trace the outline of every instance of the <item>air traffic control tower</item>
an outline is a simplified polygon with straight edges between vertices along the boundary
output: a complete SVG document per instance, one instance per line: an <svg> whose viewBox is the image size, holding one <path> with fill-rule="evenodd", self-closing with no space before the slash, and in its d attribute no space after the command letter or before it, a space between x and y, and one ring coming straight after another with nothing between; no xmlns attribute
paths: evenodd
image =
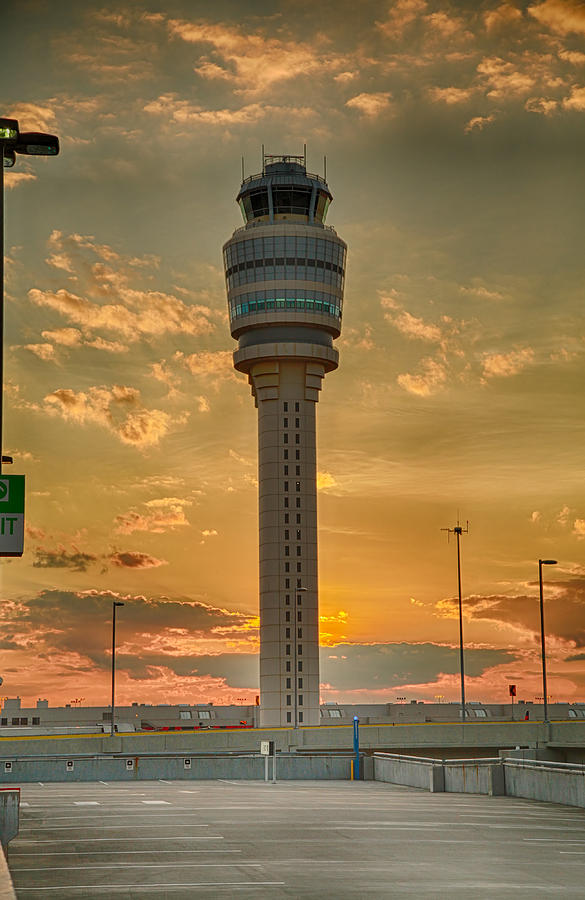
<svg viewBox="0 0 585 900"><path fill-rule="evenodd" d="M325 374L338 367L338 353L332 341L340 335L347 245L324 220L332 197L325 178L307 173L305 156L263 156L262 172L244 179L237 197L246 224L236 230L223 249L231 333L240 343L234 354L234 368L247 374L258 411L260 615L260 726L319 725L319 650L316 455L316 407Z"/></svg>

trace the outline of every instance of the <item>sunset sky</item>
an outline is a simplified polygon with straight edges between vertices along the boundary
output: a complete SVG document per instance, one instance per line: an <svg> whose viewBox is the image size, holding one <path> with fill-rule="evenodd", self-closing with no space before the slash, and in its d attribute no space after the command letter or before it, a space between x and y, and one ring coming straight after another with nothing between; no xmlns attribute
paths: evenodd
<svg viewBox="0 0 585 900"><path fill-rule="evenodd" d="M560 565L544 569L551 699L585 699L585 459L584 372L585 4L571 0L448 3L441 0L288 0L187 0L99 2L5 0L0 114L19 118L21 128L59 134L62 154L56 159L20 158L6 178L5 451L16 458L10 472L27 476L27 533L24 558L2 561L0 667L4 696L108 704L112 598L125 601L118 613L118 702L251 702L258 690L256 414L246 379L233 371L220 246L242 222L236 201L244 155L246 175L260 171L262 153L308 154L308 171L326 174L334 197L328 220L349 246L340 369L327 376L318 409L322 698L350 702L459 697L456 546L441 529L470 521L462 543L468 700L508 701L508 683L517 683L519 700L541 697L537 558L556 557Z"/></svg>

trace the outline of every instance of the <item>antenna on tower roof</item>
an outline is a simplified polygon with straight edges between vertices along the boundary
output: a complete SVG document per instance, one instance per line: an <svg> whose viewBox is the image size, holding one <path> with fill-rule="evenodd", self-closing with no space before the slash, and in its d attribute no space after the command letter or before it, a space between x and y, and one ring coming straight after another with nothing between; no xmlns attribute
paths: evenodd
<svg viewBox="0 0 585 900"><path fill-rule="evenodd" d="M261 145L262 153L262 174L266 173L265 172L265 145L263 144Z"/></svg>
<svg viewBox="0 0 585 900"><path fill-rule="evenodd" d="M307 145L305 142L303 146L304 148L304 155L303 153L304 165L306 171L307 161Z"/></svg>
<svg viewBox="0 0 585 900"><path fill-rule="evenodd" d="M244 158L243 154L241 158L242 176L242 183L245 179L245 171L244 162Z"/></svg>
<svg viewBox="0 0 585 900"><path fill-rule="evenodd" d="M324 179L326 182L327 178L327 158L325 154L323 158L324 162Z"/></svg>

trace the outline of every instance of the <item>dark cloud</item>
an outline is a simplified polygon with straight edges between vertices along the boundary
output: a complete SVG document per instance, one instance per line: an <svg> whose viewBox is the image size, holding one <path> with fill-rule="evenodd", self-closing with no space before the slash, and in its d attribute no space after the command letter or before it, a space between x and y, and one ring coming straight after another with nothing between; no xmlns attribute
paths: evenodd
<svg viewBox="0 0 585 900"><path fill-rule="evenodd" d="M29 648L34 647L37 658L51 659L56 654L73 654L72 664L77 670L89 662L99 669L108 669L110 662L112 601L121 599L125 605L118 613L118 630L120 645L132 645L133 653L120 654L117 664L122 665L126 658L129 672L145 672L148 666L165 666L188 675L198 665L195 640L208 639L217 642L232 640L235 632L240 631L246 637L254 632L254 621L247 615L218 608L204 602L182 598L155 598L96 590L81 592L58 590L44 590L35 596L6 604L0 610L4 627L11 628L7 639L26 643ZM148 649L156 641L163 642L164 651ZM193 653L187 652L192 645ZM145 677L142 673L134 677Z"/></svg>
<svg viewBox="0 0 585 900"><path fill-rule="evenodd" d="M91 565L100 564L106 568L108 563L116 567L135 570L155 568L167 564L167 561L139 551L115 551L107 555L97 555L81 551L75 548L70 551L63 547L53 550L40 547L35 547L32 567L41 568L68 569L79 572L86 572Z"/></svg>
<svg viewBox="0 0 585 900"><path fill-rule="evenodd" d="M585 653L580 653L565 657L565 662L585 661Z"/></svg>
<svg viewBox="0 0 585 900"><path fill-rule="evenodd" d="M74 571L83 572L87 571L88 567L96 563L99 559L94 555L76 550L69 552L64 548L60 548L56 550L49 550L41 547L37 547L34 552L33 567L40 568L67 568Z"/></svg>
<svg viewBox="0 0 585 900"><path fill-rule="evenodd" d="M154 568L168 563L164 560L162 560L148 554L136 551L127 551L123 552L114 552L109 558L112 564L122 568L137 569Z"/></svg>
<svg viewBox="0 0 585 900"><path fill-rule="evenodd" d="M405 643L381 644L363 645L343 644L321 650L321 680L339 690L391 688L406 684L423 684L436 681L441 674L457 674L459 670L459 650L455 648L431 643L413 644ZM466 674L473 678L479 676L491 667L512 662L518 658L516 654L507 650L477 649L471 648L465 651Z"/></svg>
<svg viewBox="0 0 585 900"><path fill-rule="evenodd" d="M577 578L566 582L554 582L554 586L549 585L545 597L545 626L547 634L555 636L578 647L585 647L585 579ZM487 621L512 626L536 634L540 634L539 596L517 595L512 596L498 595L483 596L473 595L464 599L464 612L470 619ZM436 607L452 616L457 610L457 600L450 598L439 602Z"/></svg>

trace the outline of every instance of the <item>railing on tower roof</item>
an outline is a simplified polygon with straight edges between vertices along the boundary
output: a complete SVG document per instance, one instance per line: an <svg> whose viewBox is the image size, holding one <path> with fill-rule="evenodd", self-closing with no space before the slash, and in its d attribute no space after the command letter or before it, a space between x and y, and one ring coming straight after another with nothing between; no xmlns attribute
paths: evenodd
<svg viewBox="0 0 585 900"><path fill-rule="evenodd" d="M271 173L258 173L254 175L246 177L242 182L242 186L263 177L271 177ZM315 180L323 184L329 190L326 180L320 175L305 172L304 175L307 179ZM301 174L292 172L292 176L299 174ZM286 173L276 173L281 176Z"/></svg>

